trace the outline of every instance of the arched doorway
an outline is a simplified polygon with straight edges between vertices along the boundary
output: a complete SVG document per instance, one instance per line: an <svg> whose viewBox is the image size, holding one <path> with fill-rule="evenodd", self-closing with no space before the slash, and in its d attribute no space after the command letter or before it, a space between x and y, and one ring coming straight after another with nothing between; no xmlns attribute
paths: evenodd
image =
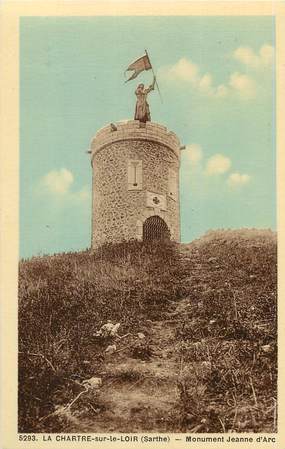
<svg viewBox="0 0 285 449"><path fill-rule="evenodd" d="M143 225L143 241L164 240L170 240L170 231L167 225L163 219L156 215L150 217L146 219Z"/></svg>

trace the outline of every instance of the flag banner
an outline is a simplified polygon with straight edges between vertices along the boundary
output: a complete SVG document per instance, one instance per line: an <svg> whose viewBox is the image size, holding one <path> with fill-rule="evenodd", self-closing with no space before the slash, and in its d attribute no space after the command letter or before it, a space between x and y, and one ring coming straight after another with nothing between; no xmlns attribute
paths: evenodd
<svg viewBox="0 0 285 449"><path fill-rule="evenodd" d="M137 60L130 64L126 70L127 71L134 71L134 72L128 80L126 80L126 82L131 80L137 77L142 71L146 70L150 70L152 67L147 54L145 54L145 55L137 59Z"/></svg>

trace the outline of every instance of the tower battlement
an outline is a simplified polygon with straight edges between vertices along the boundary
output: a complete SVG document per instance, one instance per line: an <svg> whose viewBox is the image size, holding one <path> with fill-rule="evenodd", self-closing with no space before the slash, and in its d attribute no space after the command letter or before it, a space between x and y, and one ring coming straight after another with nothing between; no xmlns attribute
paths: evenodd
<svg viewBox="0 0 285 449"><path fill-rule="evenodd" d="M180 241L179 189L180 143L175 133L168 131L165 126L151 122L142 125L139 121L130 120L107 125L97 132L91 143L91 161L93 173L92 245L95 248L107 242L118 242L132 239L145 240L164 239Z"/></svg>
<svg viewBox="0 0 285 449"><path fill-rule="evenodd" d="M128 121L116 122L115 127L116 125L117 130L113 130L110 124L103 127L97 132L91 143L91 162L93 159L93 155L102 149L106 145L121 140L131 140L135 139L142 140L146 139L164 145L170 149L179 157L180 151L180 143L178 138L174 132L170 131L163 125L152 122L147 122L144 127L140 127L140 122L136 120L130 120Z"/></svg>

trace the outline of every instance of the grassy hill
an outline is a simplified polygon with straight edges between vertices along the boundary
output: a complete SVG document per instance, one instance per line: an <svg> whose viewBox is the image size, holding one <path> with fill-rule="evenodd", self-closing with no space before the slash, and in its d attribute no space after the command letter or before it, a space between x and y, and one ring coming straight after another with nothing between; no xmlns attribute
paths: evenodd
<svg viewBox="0 0 285 449"><path fill-rule="evenodd" d="M277 347L276 343L277 295L276 234L270 231L245 230L229 231L209 231L204 237L186 245L163 244L149 245L137 242L106 246L94 253L88 252L62 254L21 261L19 268L19 432L137 432L141 431L190 432L276 432ZM98 336L98 330L108 321L121 324L117 336ZM85 380L93 377L100 378L102 383L98 388L87 388Z"/></svg>

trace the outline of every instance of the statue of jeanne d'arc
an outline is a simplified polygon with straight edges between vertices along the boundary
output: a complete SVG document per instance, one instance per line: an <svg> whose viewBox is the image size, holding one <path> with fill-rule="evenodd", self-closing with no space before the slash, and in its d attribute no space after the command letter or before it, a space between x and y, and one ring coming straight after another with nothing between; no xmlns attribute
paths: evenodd
<svg viewBox="0 0 285 449"><path fill-rule="evenodd" d="M153 83L147 88L145 88L143 83L139 84L135 92L137 99L134 119L144 123L151 120L149 105L147 101L147 97L148 93L154 90L155 82L156 82L156 78L154 76Z"/></svg>

